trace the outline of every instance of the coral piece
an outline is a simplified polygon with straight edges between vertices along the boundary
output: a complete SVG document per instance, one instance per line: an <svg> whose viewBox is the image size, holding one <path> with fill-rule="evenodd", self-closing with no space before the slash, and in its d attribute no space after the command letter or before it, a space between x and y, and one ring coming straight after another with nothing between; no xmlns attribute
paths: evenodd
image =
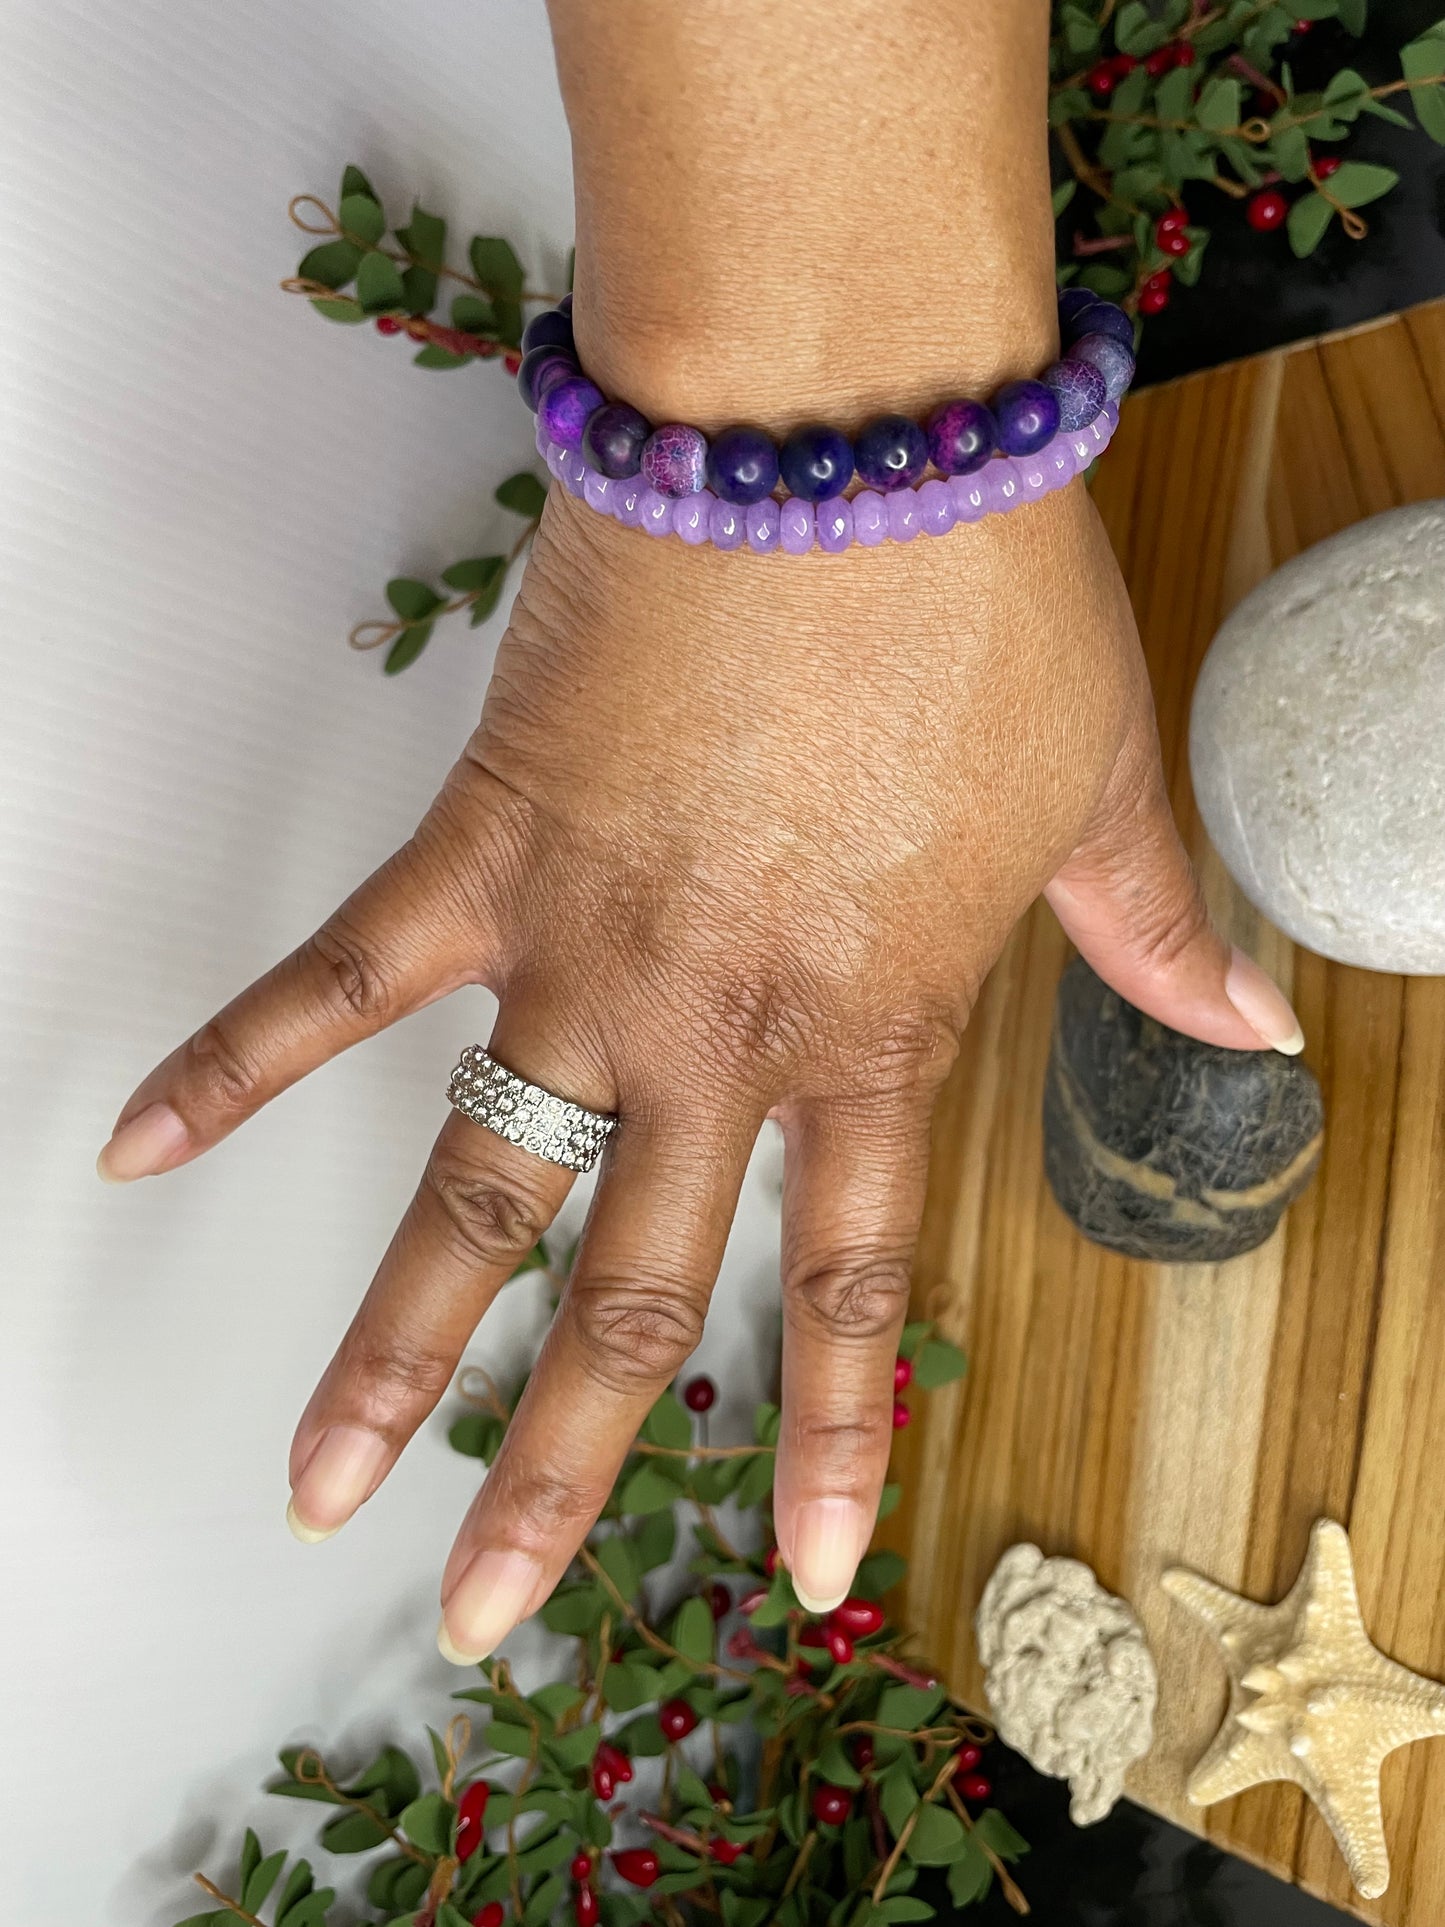
<svg viewBox="0 0 1445 1927"><path fill-rule="evenodd" d="M1219 1732L1191 1774L1186 1791L1193 1804L1206 1806L1268 1781L1289 1781L1301 1787L1319 1809L1341 1849L1356 1889L1366 1898L1378 1898L1388 1886L1390 1872L1380 1800L1380 1767L1387 1754L1416 1740L1445 1734L1445 1687L1386 1658L1370 1641L1362 1621L1348 1536L1340 1524L1322 1519L1314 1527L1305 1564L1290 1594L1276 1606L1262 1607L1184 1569L1165 1572L1164 1589L1204 1623L1220 1648L1229 1677L1229 1707Z"/></svg>
<svg viewBox="0 0 1445 1927"><path fill-rule="evenodd" d="M1156 1669L1138 1622L1127 1602L1107 1593L1087 1565L1069 1558L1047 1558L1032 1544L1018 1544L1003 1555L986 1587L974 1621L989 1699L1002 1738L1041 1772L1070 1781L1072 1821L1081 1827L1105 1818L1122 1794L1125 1770L1150 1749L1157 1692Z"/></svg>

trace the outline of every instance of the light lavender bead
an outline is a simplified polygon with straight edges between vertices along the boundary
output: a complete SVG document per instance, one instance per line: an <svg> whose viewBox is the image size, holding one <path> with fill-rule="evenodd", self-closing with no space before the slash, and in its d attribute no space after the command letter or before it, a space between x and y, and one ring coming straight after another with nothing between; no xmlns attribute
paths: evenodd
<svg viewBox="0 0 1445 1927"><path fill-rule="evenodd" d="M649 485L643 489L638 512L638 523L649 535L666 536L672 532L672 502Z"/></svg>
<svg viewBox="0 0 1445 1927"><path fill-rule="evenodd" d="M889 493L885 499L889 538L896 543L910 541L921 532L922 525L917 496L912 488L900 488Z"/></svg>
<svg viewBox="0 0 1445 1927"><path fill-rule="evenodd" d="M645 479L663 495L676 499L697 493L704 487L708 446L701 432L687 425L672 423L657 428L644 443L641 458L641 471Z"/></svg>
<svg viewBox="0 0 1445 1927"><path fill-rule="evenodd" d="M615 484L616 519L622 524L631 527L639 527L641 523L641 506L646 486L638 479L634 478Z"/></svg>
<svg viewBox="0 0 1445 1927"><path fill-rule="evenodd" d="M1002 512L1016 507L1020 499L1020 484L1018 468L1014 459L1007 457L990 461L980 472L984 480L986 512Z"/></svg>
<svg viewBox="0 0 1445 1927"><path fill-rule="evenodd" d="M713 546L721 550L730 551L739 548L747 538L746 513L744 508L714 497L709 512L709 534Z"/></svg>
<svg viewBox="0 0 1445 1927"><path fill-rule="evenodd" d="M582 496L589 467L577 449L568 448L563 450L561 466L561 478L568 491L575 496Z"/></svg>
<svg viewBox="0 0 1445 1927"><path fill-rule="evenodd" d="M550 474L557 480L561 480L563 473L563 460L566 452L561 445L553 442L549 438L544 453L544 459Z"/></svg>
<svg viewBox="0 0 1445 1927"><path fill-rule="evenodd" d="M694 546L707 543L710 537L710 511L717 499L710 490L704 490L675 502L672 513L674 530L684 542Z"/></svg>
<svg viewBox="0 0 1445 1927"><path fill-rule="evenodd" d="M1020 499L1026 502L1040 499L1050 488L1049 470L1041 451L1035 455L1016 459L1020 485Z"/></svg>
<svg viewBox="0 0 1445 1927"><path fill-rule="evenodd" d="M746 536L749 547L756 553L769 553L779 546L781 530L781 506L770 496L748 506L745 515Z"/></svg>
<svg viewBox="0 0 1445 1927"><path fill-rule="evenodd" d="M1055 438L1043 452L1041 457L1050 473L1050 487L1063 488L1073 479L1077 471L1077 467L1070 436L1061 435Z"/></svg>
<svg viewBox="0 0 1445 1927"><path fill-rule="evenodd" d="M982 470L967 475L950 478L948 485L953 500L956 525L972 523L981 519L986 512L986 499Z"/></svg>
<svg viewBox="0 0 1445 1927"><path fill-rule="evenodd" d="M888 538L888 514L886 501L881 493L870 490L862 490L852 499L854 539L861 545L870 547L882 544Z"/></svg>
<svg viewBox="0 0 1445 1927"><path fill-rule="evenodd" d="M845 497L835 497L818 504L816 510L817 541L820 548L830 554L841 553L852 545L854 533L854 515L852 503Z"/></svg>
<svg viewBox="0 0 1445 1927"><path fill-rule="evenodd" d="M932 536L942 536L952 530L957 519L953 495L947 481L933 479L923 483L917 490L917 501L920 525L924 534Z"/></svg>
<svg viewBox="0 0 1445 1927"><path fill-rule="evenodd" d="M550 444L550 438L539 420L536 425L535 442L538 455L545 461L547 456L547 451Z"/></svg>
<svg viewBox="0 0 1445 1927"><path fill-rule="evenodd" d="M588 506L601 513L610 516L615 516L618 491L618 483L599 473L588 464L583 481L582 494Z"/></svg>
<svg viewBox="0 0 1445 1927"><path fill-rule="evenodd" d="M803 554L813 548L815 535L815 518L813 504L798 497L790 497L782 506L780 529L781 546L790 554Z"/></svg>

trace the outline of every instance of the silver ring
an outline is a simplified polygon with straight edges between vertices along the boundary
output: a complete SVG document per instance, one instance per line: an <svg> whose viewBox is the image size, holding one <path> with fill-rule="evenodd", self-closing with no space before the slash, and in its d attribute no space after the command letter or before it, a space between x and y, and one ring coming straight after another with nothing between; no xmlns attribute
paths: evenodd
<svg viewBox="0 0 1445 1927"><path fill-rule="evenodd" d="M615 1116L596 1112L560 1097L504 1068L481 1045L465 1049L448 1085L448 1102L465 1116L529 1152L555 1164L581 1172L591 1170L618 1121Z"/></svg>

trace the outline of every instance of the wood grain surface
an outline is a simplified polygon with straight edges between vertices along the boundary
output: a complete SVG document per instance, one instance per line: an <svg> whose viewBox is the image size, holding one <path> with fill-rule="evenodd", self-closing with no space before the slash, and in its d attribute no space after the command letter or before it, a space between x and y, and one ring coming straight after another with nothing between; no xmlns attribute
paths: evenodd
<svg viewBox="0 0 1445 1927"><path fill-rule="evenodd" d="M924 1648L982 1706L971 1619L998 1554L1021 1538L1085 1559L1138 1609L1161 1667L1156 1747L1130 1782L1138 1800L1368 1920L1431 1927L1445 1920L1445 1740L1418 1744L1386 1762L1383 1793L1394 1878L1382 1902L1358 1900L1323 1822L1293 1788L1261 1787L1204 1813L1185 1804L1182 1781L1219 1723L1225 1674L1202 1631L1158 1587L1162 1568L1180 1562L1265 1602L1293 1583L1316 1517L1345 1522L1355 1545L1365 1621L1384 1652L1445 1680L1445 978L1407 979L1338 966L1294 947L1245 902L1208 846L1191 795L1186 751L1189 692L1218 622L1255 582L1299 550L1372 513L1445 493L1445 302L1355 332L1197 376L1131 399L1095 491L1131 590L1153 679L1174 810L1223 930L1266 965L1293 996L1328 1106L1321 1174L1265 1248L1222 1266L1160 1267L1123 1259L1085 1243L1056 1208L1043 1177L1040 1108L1056 984L1070 952L1042 904L1021 925L988 981L937 1114L929 1199L917 1271L917 1299L971 1355L968 1380L924 1400L899 1449L910 1505L889 1526L911 1561L908 1607Z"/></svg>

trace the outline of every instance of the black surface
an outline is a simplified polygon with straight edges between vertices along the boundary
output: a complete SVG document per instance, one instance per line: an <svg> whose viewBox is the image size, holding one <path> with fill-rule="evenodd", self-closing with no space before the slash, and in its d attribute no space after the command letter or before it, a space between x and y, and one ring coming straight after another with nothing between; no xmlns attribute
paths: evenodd
<svg viewBox="0 0 1445 1927"><path fill-rule="evenodd" d="M1203 183L1187 183L1185 197L1192 219L1212 232L1199 287L1175 289L1169 310L1145 323L1136 386L1153 383L1360 322L1445 294L1445 148L1438 147L1414 125L1407 131L1366 116L1344 143L1320 144L1318 151L1390 165L1402 175L1390 195L1362 210L1371 231L1361 242L1350 242L1336 221L1314 255L1297 262L1283 230L1261 236L1248 227L1242 206ZM1445 13L1445 0L1372 0L1368 33L1357 41L1333 23L1321 23L1287 49L1298 89L1317 87L1345 65L1356 68L1375 86L1399 79L1398 50ZM1061 221L1061 239L1068 244L1079 218L1071 207ZM1410 117L1408 97L1390 103ZM1286 186L1290 198L1305 190Z"/></svg>
<svg viewBox="0 0 1445 1927"><path fill-rule="evenodd" d="M997 1804L1031 1846L1012 1870L1032 1909L1030 1920L1040 1927L1341 1927L1354 1919L1124 1801L1098 1826L1077 1830L1067 1818L1068 1793L1063 1783L1043 1778L1003 1747L995 1745L986 1756ZM1019 1919L995 1888L983 1903L952 1913L960 1927L1018 1927Z"/></svg>

